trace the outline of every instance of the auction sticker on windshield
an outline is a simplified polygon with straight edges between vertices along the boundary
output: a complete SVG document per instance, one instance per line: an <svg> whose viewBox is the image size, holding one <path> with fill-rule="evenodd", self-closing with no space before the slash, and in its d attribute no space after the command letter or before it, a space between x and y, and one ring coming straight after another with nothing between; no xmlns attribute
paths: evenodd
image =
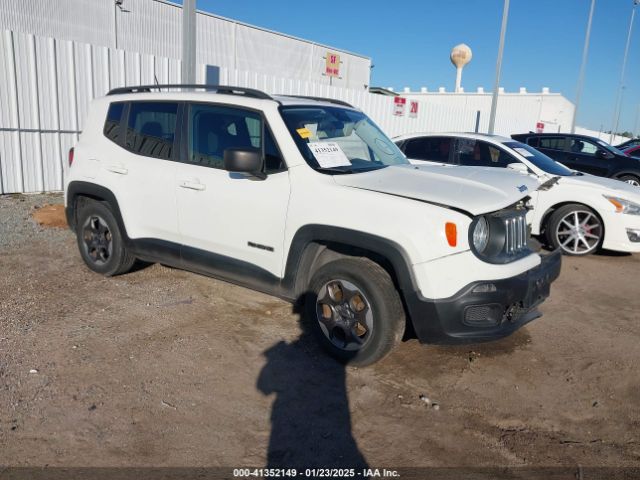
<svg viewBox="0 0 640 480"><path fill-rule="evenodd" d="M520 154L525 157L533 157L534 155L530 152L525 149L520 147L517 147L513 149Z"/></svg>
<svg viewBox="0 0 640 480"><path fill-rule="evenodd" d="M351 163L338 144L334 142L311 142L307 144L321 168L327 168L343 166L350 166Z"/></svg>

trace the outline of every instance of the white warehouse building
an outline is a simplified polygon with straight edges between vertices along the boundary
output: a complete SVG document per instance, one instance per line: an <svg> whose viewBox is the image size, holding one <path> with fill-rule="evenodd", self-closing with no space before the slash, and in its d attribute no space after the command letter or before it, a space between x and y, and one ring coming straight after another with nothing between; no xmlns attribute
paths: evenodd
<svg viewBox="0 0 640 480"><path fill-rule="evenodd" d="M135 85L181 83L181 6L162 0L6 0L0 9L0 185L0 193L59 191L63 185L64 166L69 148L74 145L83 127L90 101L117 87ZM212 83L257 88L269 93L330 97L346 101L363 110L391 136L414 132L473 131L480 110L479 132L487 132L491 94L486 92L401 92L408 102L415 102L414 109L398 113L395 96L379 95L370 92L371 58L202 12L197 12L197 83ZM548 92L532 93L522 92L500 94L495 132L506 135L535 129L538 123L544 123L544 131L568 130L574 105L559 94Z"/></svg>
<svg viewBox="0 0 640 480"><path fill-rule="evenodd" d="M524 87L515 92L505 92L503 88L499 88L499 98L496 131L510 133L527 133L511 131L508 124L514 116L520 116L521 121L529 125L527 130L533 130L537 128L549 133L553 132L570 131L574 109L574 105L560 93L551 92L549 88L543 88L541 92L529 92ZM471 112L480 112L480 131L486 131L482 127L488 120L491 108L492 92L487 92L481 87L474 91L466 92L462 89L457 92L448 92L442 86L436 91L429 91L425 86L418 91L412 91L408 88L404 88L399 94L403 97Z"/></svg>
<svg viewBox="0 0 640 480"><path fill-rule="evenodd" d="M3 2L0 12L0 29L77 42L166 58L179 59L181 52L182 6L163 0L20 0ZM198 11L196 17L196 63L228 69L253 72L291 79L325 83L347 88L366 89L369 85L371 58L214 15L206 12ZM329 53L338 54L339 74L335 76L326 76L326 58Z"/></svg>

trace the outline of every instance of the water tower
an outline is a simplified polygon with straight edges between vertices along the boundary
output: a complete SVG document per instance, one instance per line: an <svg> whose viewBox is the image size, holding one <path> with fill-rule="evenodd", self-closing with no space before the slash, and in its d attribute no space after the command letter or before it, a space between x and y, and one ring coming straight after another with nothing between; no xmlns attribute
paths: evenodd
<svg viewBox="0 0 640 480"><path fill-rule="evenodd" d="M465 65L471 61L472 57L472 52L469 46L465 44L460 44L452 48L450 55L450 59L453 65L455 66L457 71L456 78L455 92L461 92L461 85L462 71Z"/></svg>

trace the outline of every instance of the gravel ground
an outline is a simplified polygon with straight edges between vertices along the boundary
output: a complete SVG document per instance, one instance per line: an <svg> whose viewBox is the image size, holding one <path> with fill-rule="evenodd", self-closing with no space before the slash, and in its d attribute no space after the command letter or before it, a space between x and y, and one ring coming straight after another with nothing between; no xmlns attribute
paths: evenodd
<svg viewBox="0 0 640 480"><path fill-rule="evenodd" d="M16 247L28 240L40 239L60 246L68 235L58 229L43 228L31 219L31 214L35 208L48 204L63 204L63 194L47 194L45 195L16 195L0 196L0 252Z"/></svg>
<svg viewBox="0 0 640 480"><path fill-rule="evenodd" d="M544 316L508 338L493 343L459 347L422 346L413 340L402 344L385 360L367 369L344 368L324 356L300 326L298 314L282 301L213 279L156 265L114 278L104 278L89 271L81 262L73 235L68 229L39 227L29 218L35 206L63 201L60 195L0 196L0 465L29 466L214 466L237 467L288 464L389 467L446 466L640 466L640 357L638 255L600 255L587 258L564 258L563 271L542 309Z"/></svg>

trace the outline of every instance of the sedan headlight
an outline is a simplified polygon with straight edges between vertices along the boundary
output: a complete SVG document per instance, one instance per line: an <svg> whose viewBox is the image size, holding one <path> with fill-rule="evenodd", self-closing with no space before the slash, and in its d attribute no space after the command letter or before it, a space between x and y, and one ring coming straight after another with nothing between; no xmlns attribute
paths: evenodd
<svg viewBox="0 0 640 480"><path fill-rule="evenodd" d="M605 197L610 203L614 205L617 213L622 213L634 215L640 215L640 205L636 203L618 197L608 196L605 195Z"/></svg>
<svg viewBox="0 0 640 480"><path fill-rule="evenodd" d="M473 230L472 237L473 244L477 252L482 253L484 252L488 244L489 240L489 224L486 218L484 216L479 218Z"/></svg>

